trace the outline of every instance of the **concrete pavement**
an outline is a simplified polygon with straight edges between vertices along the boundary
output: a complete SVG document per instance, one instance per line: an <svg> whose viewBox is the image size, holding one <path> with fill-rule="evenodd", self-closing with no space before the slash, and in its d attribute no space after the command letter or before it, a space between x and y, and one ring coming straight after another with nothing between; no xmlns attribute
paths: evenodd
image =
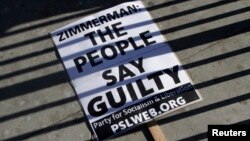
<svg viewBox="0 0 250 141"><path fill-rule="evenodd" d="M91 133L87 126L85 117L69 83L65 72L57 57L48 33L73 21L90 14L123 2L116 0L100 1L96 0L86 1L79 0L73 1L59 1L49 0L45 1L19 0L4 0L0 6L0 66L0 101L0 140L7 140L66 140L91 140ZM228 124L241 123L250 124L250 100L250 56L250 31L250 0L209 0L205 1L197 0L153 0L145 0L144 3L157 23L186 69L204 99L203 101L173 113L159 121L162 130L171 141L180 140L206 140L207 124ZM144 125L126 134L111 140L135 140L139 141L152 140Z"/></svg>

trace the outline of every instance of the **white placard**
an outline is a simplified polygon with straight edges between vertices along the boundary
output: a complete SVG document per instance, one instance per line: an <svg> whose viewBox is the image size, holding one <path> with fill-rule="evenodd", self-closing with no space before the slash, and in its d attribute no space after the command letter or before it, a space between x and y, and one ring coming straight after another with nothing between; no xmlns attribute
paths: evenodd
<svg viewBox="0 0 250 141"><path fill-rule="evenodd" d="M200 95L196 93L189 78L178 59L172 51L161 33L142 3L138 1L134 2L127 2L111 8L81 19L57 30L51 32L52 39L57 48L69 77L91 126L98 139L102 140L143 123L147 122L155 118L201 100Z"/></svg>

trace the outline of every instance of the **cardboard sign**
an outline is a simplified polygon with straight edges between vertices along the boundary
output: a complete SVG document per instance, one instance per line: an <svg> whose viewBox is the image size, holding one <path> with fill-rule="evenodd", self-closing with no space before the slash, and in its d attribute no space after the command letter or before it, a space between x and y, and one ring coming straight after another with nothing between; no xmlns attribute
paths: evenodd
<svg viewBox="0 0 250 141"><path fill-rule="evenodd" d="M127 2L84 18L50 33L57 48L70 79L73 86L91 126L98 139L102 140L141 124L198 101L202 99L193 88L191 81L185 71L183 70L179 61L166 42L163 35L159 31L157 25L153 22L151 17L141 2L138 1L134 2Z"/></svg>

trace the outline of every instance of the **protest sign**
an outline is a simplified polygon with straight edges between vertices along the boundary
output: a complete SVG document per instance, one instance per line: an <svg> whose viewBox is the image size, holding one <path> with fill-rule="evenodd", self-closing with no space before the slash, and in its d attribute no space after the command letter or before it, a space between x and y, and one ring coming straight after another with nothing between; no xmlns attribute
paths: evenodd
<svg viewBox="0 0 250 141"><path fill-rule="evenodd" d="M111 8L81 19L57 30L51 32L52 39L57 49L77 95L96 137L100 140L106 139L114 135L127 130L173 111L201 100L201 98L193 87L192 83L175 54L171 49L163 36L142 3L138 1L124 3Z"/></svg>

